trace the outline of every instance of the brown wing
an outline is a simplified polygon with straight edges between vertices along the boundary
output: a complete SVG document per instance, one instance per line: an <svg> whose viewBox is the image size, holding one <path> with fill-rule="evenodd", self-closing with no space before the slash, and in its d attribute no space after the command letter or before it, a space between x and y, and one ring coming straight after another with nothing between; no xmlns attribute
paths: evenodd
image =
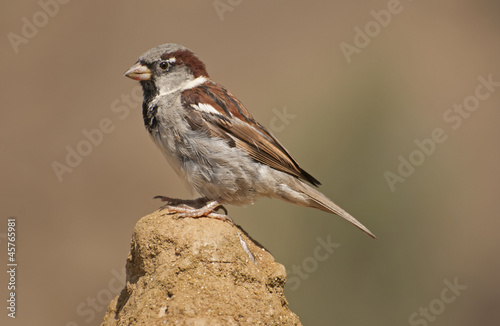
<svg viewBox="0 0 500 326"><path fill-rule="evenodd" d="M254 159L259 162L308 182L316 186L320 185L319 181L303 170L288 152L271 133L258 123L237 99L223 87L213 82L208 82L197 87L186 90L182 93L181 101L186 111L186 119L192 128L205 130L213 135L227 140L230 145L243 149Z"/></svg>

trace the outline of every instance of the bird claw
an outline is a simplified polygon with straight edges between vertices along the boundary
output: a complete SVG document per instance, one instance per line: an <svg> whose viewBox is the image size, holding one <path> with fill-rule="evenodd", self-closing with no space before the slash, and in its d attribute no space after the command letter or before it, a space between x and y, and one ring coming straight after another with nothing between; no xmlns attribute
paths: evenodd
<svg viewBox="0 0 500 326"><path fill-rule="evenodd" d="M206 217L229 222L233 224L235 224L234 223L233 219L229 216L224 214L220 214L212 212L210 212L210 213L202 215L197 215L199 214L192 215L188 213L180 213L178 214L178 218L197 218Z"/></svg>
<svg viewBox="0 0 500 326"><path fill-rule="evenodd" d="M167 209L169 213L177 213L179 218L194 218L207 217L230 222L234 224L232 218L227 215L227 210L218 200L210 201L205 198L201 198L193 200L185 200L161 196L155 196L154 198L168 203L159 209L163 210ZM225 214L214 213L219 209L223 210Z"/></svg>

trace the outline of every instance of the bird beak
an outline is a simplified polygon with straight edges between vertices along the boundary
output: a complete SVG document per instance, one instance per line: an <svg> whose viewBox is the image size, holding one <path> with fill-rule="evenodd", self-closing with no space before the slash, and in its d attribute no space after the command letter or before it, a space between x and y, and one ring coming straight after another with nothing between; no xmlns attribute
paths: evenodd
<svg viewBox="0 0 500 326"><path fill-rule="evenodd" d="M150 69L146 66L138 62L131 67L125 72L124 76L126 76L132 79L139 81L143 81L150 80L151 78L151 73Z"/></svg>

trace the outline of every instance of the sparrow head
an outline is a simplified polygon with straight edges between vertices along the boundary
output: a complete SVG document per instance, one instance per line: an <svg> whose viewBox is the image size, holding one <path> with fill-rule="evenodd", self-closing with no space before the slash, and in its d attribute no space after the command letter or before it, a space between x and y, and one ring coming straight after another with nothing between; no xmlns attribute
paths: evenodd
<svg viewBox="0 0 500 326"><path fill-rule="evenodd" d="M144 94L159 93L167 93L181 88L187 83L199 77L209 78L205 66L192 51L178 44L164 44L151 49L140 56L138 60L124 75L130 78L141 82L144 90Z"/></svg>

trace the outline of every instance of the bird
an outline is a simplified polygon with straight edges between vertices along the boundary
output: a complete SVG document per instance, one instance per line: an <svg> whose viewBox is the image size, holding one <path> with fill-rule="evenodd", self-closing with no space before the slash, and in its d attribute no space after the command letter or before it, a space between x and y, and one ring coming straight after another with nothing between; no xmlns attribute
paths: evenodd
<svg viewBox="0 0 500 326"><path fill-rule="evenodd" d="M298 205L317 209L338 215L353 224L371 237L376 238L374 234L356 219L315 188L321 184L317 179L303 169L273 134L258 122L235 96L224 87L211 79L204 64L193 51L179 44L168 43L154 47L146 52L125 72L125 76L140 82L143 92L142 114L145 126L152 139L178 175L202 197L192 200L185 200L161 196L154 197L168 203L163 207L181 217L205 217L232 221L223 205L245 205L253 203L259 197L277 198ZM217 213L222 208L226 214Z"/></svg>

